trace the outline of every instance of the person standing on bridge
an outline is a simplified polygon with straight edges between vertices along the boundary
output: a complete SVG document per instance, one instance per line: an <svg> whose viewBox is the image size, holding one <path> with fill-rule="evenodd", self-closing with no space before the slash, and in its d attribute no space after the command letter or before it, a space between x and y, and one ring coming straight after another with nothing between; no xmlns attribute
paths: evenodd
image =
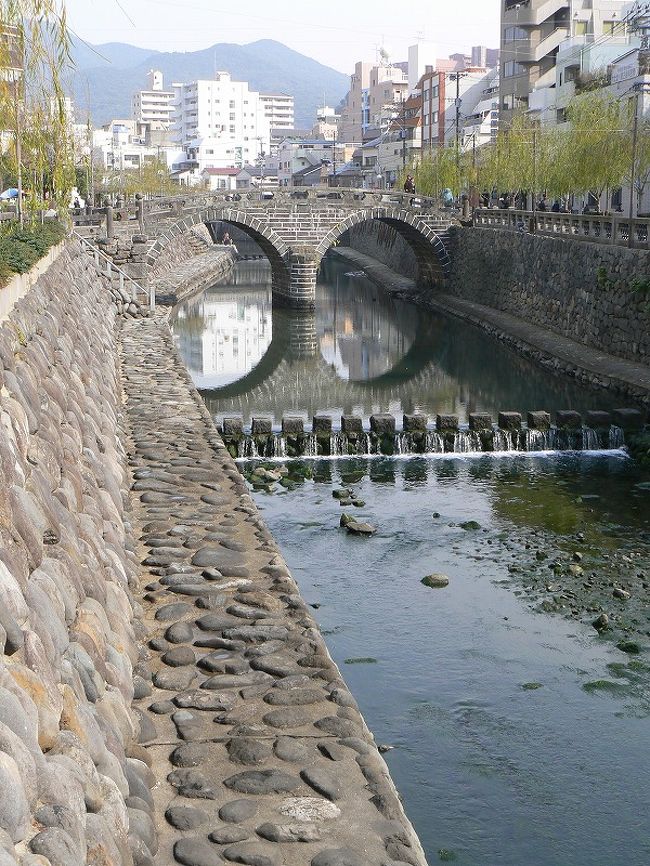
<svg viewBox="0 0 650 866"><path fill-rule="evenodd" d="M403 187L405 192L410 193L415 193L416 191L415 182L413 176L410 174L408 174Z"/></svg>

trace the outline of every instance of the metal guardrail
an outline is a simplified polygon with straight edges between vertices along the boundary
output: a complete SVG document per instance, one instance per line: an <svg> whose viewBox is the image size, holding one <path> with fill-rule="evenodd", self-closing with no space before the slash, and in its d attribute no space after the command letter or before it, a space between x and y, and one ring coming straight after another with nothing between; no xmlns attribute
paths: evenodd
<svg viewBox="0 0 650 866"><path fill-rule="evenodd" d="M533 212L511 209L491 209L481 208L474 211L474 226L518 231L529 231L533 229L536 234L566 238L583 241L631 247L637 249L650 249L650 218L636 218L631 220L621 215L566 214L544 211Z"/></svg>
<svg viewBox="0 0 650 866"><path fill-rule="evenodd" d="M147 290L118 266L114 264L112 260L102 252L93 244L73 230L72 235L74 239L80 242L85 249L93 255L95 266L98 272L112 280L114 272L118 277L120 291L125 293L125 282L131 283L132 289L132 299L137 301L137 292L143 294L147 300L150 311L155 309L156 304L155 289L153 285ZM100 267L103 261L104 267Z"/></svg>

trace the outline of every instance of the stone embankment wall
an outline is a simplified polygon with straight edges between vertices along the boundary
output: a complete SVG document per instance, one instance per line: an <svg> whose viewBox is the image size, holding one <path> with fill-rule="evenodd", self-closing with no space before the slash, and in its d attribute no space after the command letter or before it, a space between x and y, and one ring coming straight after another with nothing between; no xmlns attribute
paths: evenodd
<svg viewBox="0 0 650 866"><path fill-rule="evenodd" d="M500 230L472 228L454 228L450 230L452 267L448 290L450 294L500 310L594 348L625 359L647 363L650 352L650 291L635 290L634 279L650 279L650 252Z"/></svg>
<svg viewBox="0 0 650 866"><path fill-rule="evenodd" d="M157 259L154 267L149 267L146 262L146 256L152 242L144 234L138 234L134 228L135 224L123 225L114 224L114 237L110 240L103 238L97 243L104 254L110 257L114 264L122 269L131 277L143 286L148 286L148 279L155 279L181 265L193 257L206 252L213 247L212 239L206 226L202 224L195 226L188 232L180 233L171 239Z"/></svg>
<svg viewBox="0 0 650 866"><path fill-rule="evenodd" d="M388 266L402 276L412 279L417 277L417 262L414 254L407 241L389 225L376 221L369 221L353 227L342 241L342 245L348 245L353 249L358 250Z"/></svg>
<svg viewBox="0 0 650 866"><path fill-rule="evenodd" d="M164 248L149 271L149 277L157 277L183 264L193 257L206 252L213 247L213 241L208 229L204 224L198 224L188 231L175 236Z"/></svg>
<svg viewBox="0 0 650 866"><path fill-rule="evenodd" d="M157 837L150 815L150 772L145 751L138 744L141 722L131 709L142 631L132 593L139 567L129 514L129 475L121 434L121 384L118 357L115 300L79 246L72 243L15 307L0 329L0 614L0 865L5 866L110 866L153 863Z"/></svg>
<svg viewBox="0 0 650 866"><path fill-rule="evenodd" d="M172 306L198 293L231 275L234 269L235 257L231 247L214 247L196 255L171 270L166 271L159 276L150 278L150 284L155 288L156 302L166 306Z"/></svg>

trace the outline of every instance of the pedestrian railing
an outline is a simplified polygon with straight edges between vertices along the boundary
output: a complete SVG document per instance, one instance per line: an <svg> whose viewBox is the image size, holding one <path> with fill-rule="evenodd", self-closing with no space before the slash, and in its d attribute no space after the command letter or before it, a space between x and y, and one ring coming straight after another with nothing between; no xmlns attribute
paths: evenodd
<svg viewBox="0 0 650 866"><path fill-rule="evenodd" d="M140 303L139 296L144 296L144 302L148 303L149 309L154 310L156 304L155 289L153 285L147 290L117 265L95 245L75 231L72 231L72 237L81 243L85 250L92 255L96 269L100 274L108 278L111 282L115 279L119 286L120 293L123 295L128 294L125 286L129 285L132 300Z"/></svg>
<svg viewBox="0 0 650 866"><path fill-rule="evenodd" d="M638 249L650 249L650 218L636 218L631 220L622 215L566 214L544 211L533 212L508 208L504 209L481 208L474 211L474 226L519 231L532 231L541 235L569 238L576 240L632 247Z"/></svg>

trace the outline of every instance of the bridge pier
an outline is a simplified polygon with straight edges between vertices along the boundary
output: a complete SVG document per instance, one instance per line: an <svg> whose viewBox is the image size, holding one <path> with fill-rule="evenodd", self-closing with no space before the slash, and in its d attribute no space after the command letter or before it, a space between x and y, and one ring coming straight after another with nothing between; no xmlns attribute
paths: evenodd
<svg viewBox="0 0 650 866"><path fill-rule="evenodd" d="M303 360L317 356L319 350L318 345L315 314L306 309L303 313L293 314L289 322L288 347L288 357L292 360Z"/></svg>
<svg viewBox="0 0 650 866"><path fill-rule="evenodd" d="M318 266L318 258L315 249L308 247L290 249L287 258L288 273L286 277L274 274L272 288L277 300L287 306L303 308L313 308L315 304L315 295Z"/></svg>

